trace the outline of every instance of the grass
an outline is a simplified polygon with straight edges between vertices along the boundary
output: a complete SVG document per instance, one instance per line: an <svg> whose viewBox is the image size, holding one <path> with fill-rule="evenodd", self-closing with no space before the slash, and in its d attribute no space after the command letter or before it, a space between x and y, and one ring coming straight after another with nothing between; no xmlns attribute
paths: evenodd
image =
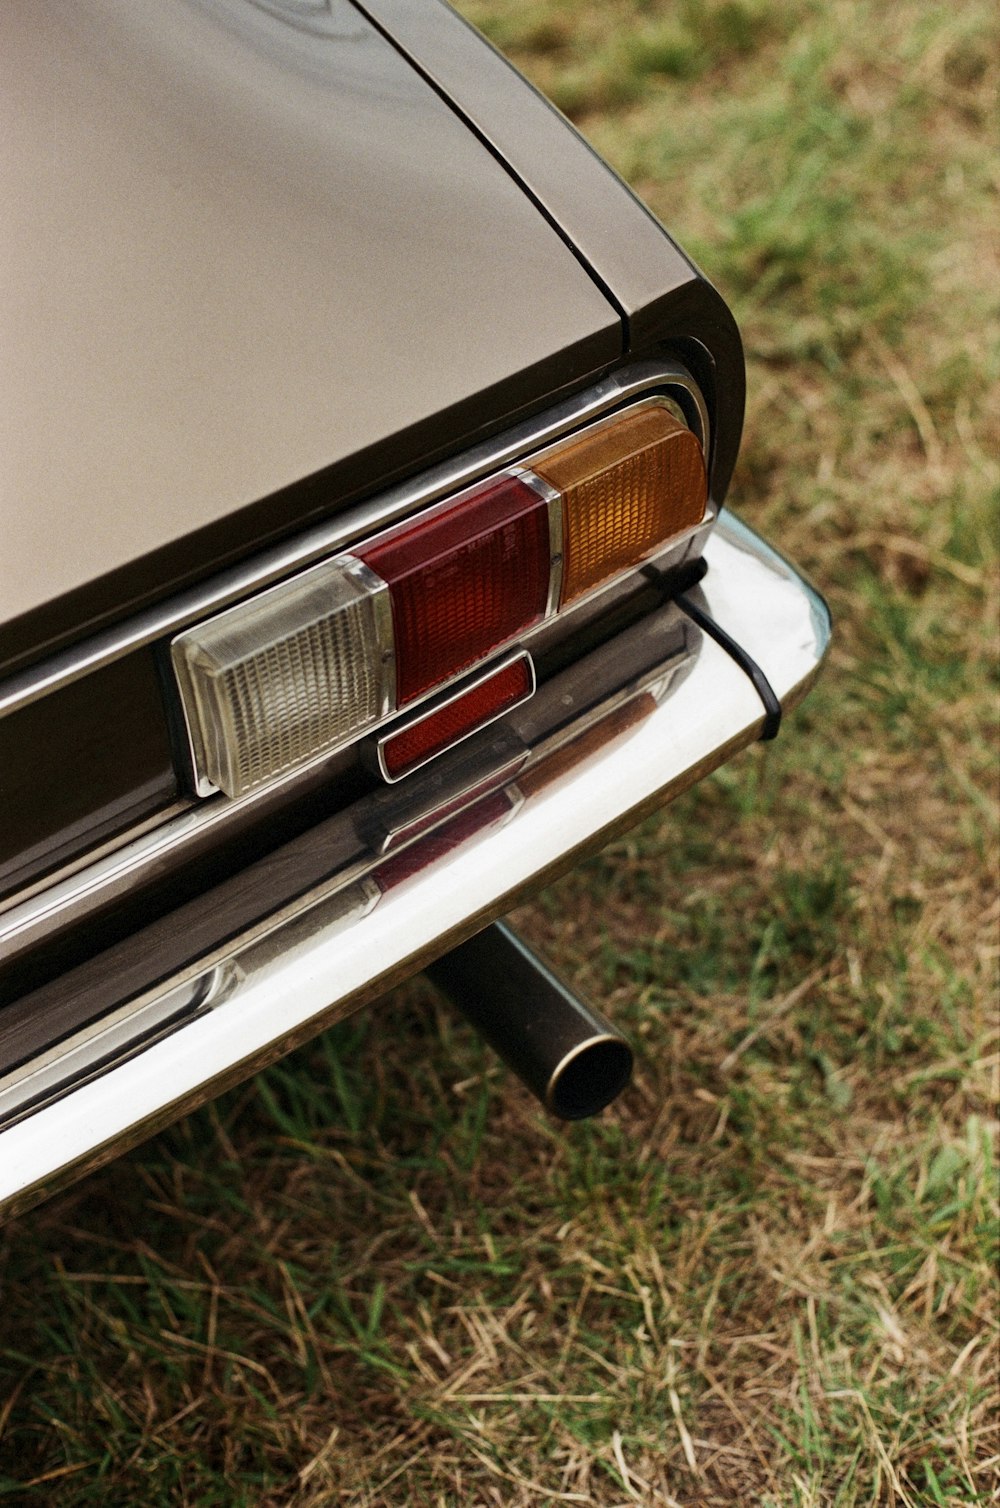
<svg viewBox="0 0 1000 1508"><path fill-rule="evenodd" d="M557 1131L420 980L0 1235L0 1502L122 1505L760 1504L775 1508L982 1504L1000 1501L997 1375L998 944L996 782L998 395L996 176L990 113L997 90L997 20L987 4L695 0L534 0L516 7L471 0L464 6L638 188L733 301L749 350L749 415L733 502L823 584L838 633L827 674L777 744L753 750L544 894L517 922L567 974L631 1029L640 1053L635 1087L599 1122Z"/></svg>

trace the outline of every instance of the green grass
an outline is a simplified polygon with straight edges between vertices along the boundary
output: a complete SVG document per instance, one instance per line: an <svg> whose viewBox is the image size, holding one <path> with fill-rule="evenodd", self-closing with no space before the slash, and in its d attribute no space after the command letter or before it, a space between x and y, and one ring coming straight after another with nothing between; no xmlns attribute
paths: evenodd
<svg viewBox="0 0 1000 1508"><path fill-rule="evenodd" d="M522 930L631 1031L640 1053L636 1084L598 1123L556 1130L421 981L7 1230L0 1236L0 1502L123 1505L763 1504L776 1508L983 1504L1000 1500L997 1376L997 626L998 376L995 129L998 25L989 5L707 1L468 3L465 7L638 188L731 299L748 347L750 411L732 501L818 580L832 602L838 632L828 672L777 743L751 751L551 889L517 917Z"/></svg>

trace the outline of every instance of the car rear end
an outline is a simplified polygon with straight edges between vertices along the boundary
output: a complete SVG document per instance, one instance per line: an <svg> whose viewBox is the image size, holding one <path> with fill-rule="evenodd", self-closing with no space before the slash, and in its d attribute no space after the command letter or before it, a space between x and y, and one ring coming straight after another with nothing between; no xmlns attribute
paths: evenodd
<svg viewBox="0 0 1000 1508"><path fill-rule="evenodd" d="M55 4L5 22L19 153L16 235L10 237L10 385L0 708L0 1211L14 1212L230 1085L456 947L545 882L776 725L816 676L830 631L823 603L781 558L721 507L740 436L743 372L736 329L717 294L563 122L446 8L381 5L140 7L122 13L95 0L66 17Z"/></svg>

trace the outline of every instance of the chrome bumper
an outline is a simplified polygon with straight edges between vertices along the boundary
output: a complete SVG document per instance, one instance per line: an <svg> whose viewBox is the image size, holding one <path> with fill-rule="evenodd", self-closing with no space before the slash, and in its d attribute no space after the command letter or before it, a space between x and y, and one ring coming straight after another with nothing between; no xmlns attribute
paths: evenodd
<svg viewBox="0 0 1000 1508"><path fill-rule="evenodd" d="M585 666L560 674L507 731L508 743L491 742L489 774L472 790L409 822L401 806L369 806L364 851L265 922L111 1010L101 1021L0 1081L0 1215L11 1216L159 1129L403 980L759 737L765 709L749 677L722 647L671 604L590 655ZM707 575L693 596L761 668L784 709L794 704L815 679L829 641L829 617L821 598L773 551L732 515L723 513L706 547Z"/></svg>

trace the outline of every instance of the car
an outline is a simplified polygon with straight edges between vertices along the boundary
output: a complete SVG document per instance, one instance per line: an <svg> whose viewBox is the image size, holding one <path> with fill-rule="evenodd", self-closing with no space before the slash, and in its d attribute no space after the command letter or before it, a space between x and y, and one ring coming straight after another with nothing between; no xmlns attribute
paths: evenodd
<svg viewBox="0 0 1000 1508"><path fill-rule="evenodd" d="M3 544L0 610L0 1214L14 1215L427 968L557 1115L570 1119L601 1109L627 1082L632 1056L621 1034L562 984L500 921L513 905L778 725L818 675L831 632L823 599L777 552L723 505L741 437L745 377L739 334L723 299L628 189L548 103L441 0L43 0L2 13L5 135Z"/></svg>

